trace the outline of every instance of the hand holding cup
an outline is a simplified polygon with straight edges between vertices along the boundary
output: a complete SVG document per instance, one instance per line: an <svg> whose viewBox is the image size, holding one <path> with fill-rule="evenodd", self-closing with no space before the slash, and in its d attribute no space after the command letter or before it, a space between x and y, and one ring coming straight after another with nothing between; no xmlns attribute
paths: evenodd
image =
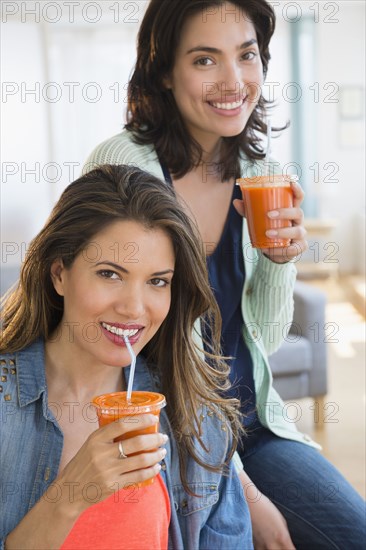
<svg viewBox="0 0 366 550"><path fill-rule="evenodd" d="M304 193L301 187L294 179L289 176L284 176L289 180L287 184L288 190L291 194L287 193L283 195L286 199L283 205L280 201L281 195L277 193L277 203L274 209L270 207L270 201L262 203L261 207L261 212L256 209L256 213L257 219L260 223L261 238L259 242L254 235L253 226L256 220L253 216L254 210L250 210L252 202L250 198L256 199L255 194L249 195L250 191L243 193L243 200L235 199L234 205L239 214L247 218L248 222L250 235L253 246L261 249L262 253L269 257L273 262L280 263L285 263L302 254L308 247L306 239L306 231L304 225L304 215L300 206L304 198ZM258 180L258 178L250 178L250 180ZM244 185L240 185L243 192ZM238 183L245 181L239 180Z"/></svg>
<svg viewBox="0 0 366 550"><path fill-rule="evenodd" d="M62 494L67 493L66 488L72 487L72 508L77 516L96 501L85 498L85 490L89 487L93 486L97 492L97 501L103 500L122 488L138 487L158 474L161 469L159 462L165 458L166 450L160 447L166 443L168 439L167 435L157 432L159 418L154 414L144 414L132 418L124 417L110 423L98 429L90 435L78 452L60 474L54 483L62 489ZM116 440L121 437L130 437L123 441L123 451L126 457L121 459L119 444ZM70 514L70 499L59 499L61 507L64 500ZM128 436L139 431L143 434L141 435Z"/></svg>

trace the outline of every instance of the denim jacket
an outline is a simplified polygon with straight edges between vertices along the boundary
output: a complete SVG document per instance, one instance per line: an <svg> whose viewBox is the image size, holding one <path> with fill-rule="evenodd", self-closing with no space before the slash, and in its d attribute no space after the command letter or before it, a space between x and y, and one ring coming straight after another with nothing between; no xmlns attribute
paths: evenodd
<svg viewBox="0 0 366 550"><path fill-rule="evenodd" d="M7 354L0 356L1 379L0 394L0 443L1 501L0 549L4 548L5 538L42 496L51 503L57 501L60 486L53 483L58 473L63 445L63 435L57 423L57 407L48 401L44 362L44 342L38 340L27 348L13 355ZM179 473L178 453L166 413L162 409L160 430L170 435L167 447L167 454L162 465L162 477L169 493L171 505L171 520L169 528L169 549L195 550L200 549L253 549L252 536L249 512L239 480L231 463L228 473L224 475L203 469L192 459L188 459L187 476L189 486L198 497L187 494L183 488ZM214 464L226 457L228 445L227 427L220 417L210 412L200 411L205 443L209 450L208 456L199 446L201 457ZM137 362L133 389L158 391L158 380L147 367L142 359Z"/></svg>

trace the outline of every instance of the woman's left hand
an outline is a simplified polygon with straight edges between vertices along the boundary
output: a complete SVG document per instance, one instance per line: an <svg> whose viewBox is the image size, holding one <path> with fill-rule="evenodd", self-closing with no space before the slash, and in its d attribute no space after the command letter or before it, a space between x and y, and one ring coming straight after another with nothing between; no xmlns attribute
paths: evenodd
<svg viewBox="0 0 366 550"><path fill-rule="evenodd" d="M268 212L268 216L273 219L278 219L289 220L293 226L276 230L270 230L265 233L269 237L278 237L286 239L291 239L290 245L286 247L272 248L261 249L262 253L272 261L276 263L286 263L298 256L308 249L308 244L306 240L306 230L304 226L304 215L300 206L304 198L304 194L303 190L299 184L295 182L291 182L293 194L293 207L280 209L276 211ZM245 216L245 206L244 201L235 198L234 205L237 211L240 215Z"/></svg>
<svg viewBox="0 0 366 550"><path fill-rule="evenodd" d="M288 220L292 223L291 227L274 230L268 230L265 234L269 237L277 237L287 239L291 239L291 244L287 247L272 248L262 249L262 253L266 255L270 260L276 263L285 263L300 255L307 250L308 246L306 239L306 230L304 226L304 215L300 206L304 198L304 192L300 185L295 182L291 182L291 186L293 191L293 208L285 208L269 212L268 215L271 219L279 219Z"/></svg>

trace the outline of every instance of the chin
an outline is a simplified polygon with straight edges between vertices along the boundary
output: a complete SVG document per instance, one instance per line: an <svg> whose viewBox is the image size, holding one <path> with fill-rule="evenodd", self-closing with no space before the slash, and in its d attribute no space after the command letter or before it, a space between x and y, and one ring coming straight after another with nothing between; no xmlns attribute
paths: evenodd
<svg viewBox="0 0 366 550"><path fill-rule="evenodd" d="M234 137L235 137L239 135L245 130L245 125L244 127L240 126L242 127L235 129L225 131L227 132L222 132L221 137L227 138Z"/></svg>
<svg viewBox="0 0 366 550"><path fill-rule="evenodd" d="M124 368L130 366L131 362L130 356L125 356L125 354L124 353L115 355L115 353L111 354L110 353L98 358L99 363L103 365L106 365L113 368Z"/></svg>

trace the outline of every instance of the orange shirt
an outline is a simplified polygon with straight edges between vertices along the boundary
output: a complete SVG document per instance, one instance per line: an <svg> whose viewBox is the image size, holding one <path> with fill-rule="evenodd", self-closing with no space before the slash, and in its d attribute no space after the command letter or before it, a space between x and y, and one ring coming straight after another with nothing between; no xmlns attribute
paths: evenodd
<svg viewBox="0 0 366 550"><path fill-rule="evenodd" d="M101 502L91 506L81 514L59 550L166 550L168 545L168 528L170 520L170 504L168 492L160 475L157 475L153 484L139 488L122 489Z"/></svg>

